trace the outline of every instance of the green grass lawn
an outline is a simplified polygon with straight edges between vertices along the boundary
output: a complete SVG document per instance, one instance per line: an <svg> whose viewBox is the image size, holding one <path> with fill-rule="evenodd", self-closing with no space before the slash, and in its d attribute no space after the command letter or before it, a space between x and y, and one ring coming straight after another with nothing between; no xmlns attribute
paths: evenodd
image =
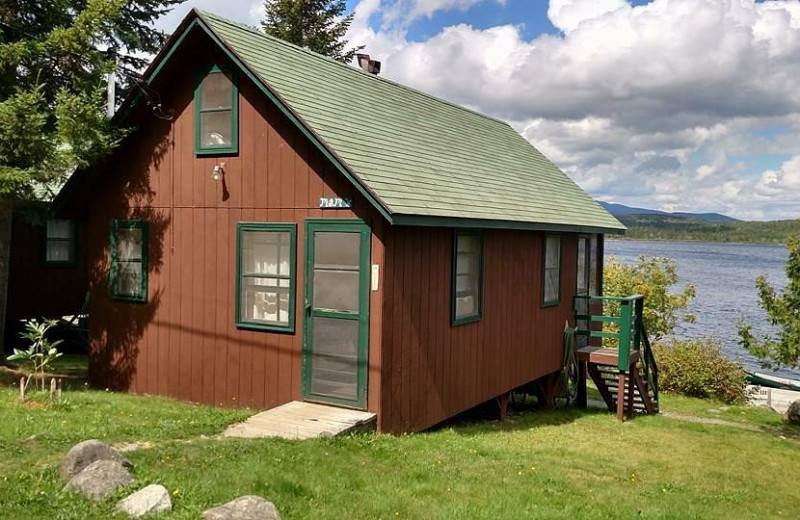
<svg viewBox="0 0 800 520"><path fill-rule="evenodd" d="M56 474L60 458L75 443L93 437L109 442L152 441L154 446L125 454L134 462L135 483L119 496L150 483L162 483L173 493L174 511L158 518L197 518L202 510L244 494L260 494L276 503L285 519L400 518L714 518L800 518L796 476L800 455L799 431L782 426L776 413L741 407L727 407L715 402L664 396L662 410L683 417L715 418L763 430L752 431L729 425L703 424L666 416L641 417L619 424L609 412L567 410L548 412L530 410L515 414L505 423L461 419L428 433L395 437L375 433L308 441L202 439L247 416L249 412L194 406L160 398L132 396L85 390L67 392L65 402L52 408L31 408L20 405L12 388L0 390L0 517L5 518L110 518L115 500L97 506L62 490Z"/></svg>

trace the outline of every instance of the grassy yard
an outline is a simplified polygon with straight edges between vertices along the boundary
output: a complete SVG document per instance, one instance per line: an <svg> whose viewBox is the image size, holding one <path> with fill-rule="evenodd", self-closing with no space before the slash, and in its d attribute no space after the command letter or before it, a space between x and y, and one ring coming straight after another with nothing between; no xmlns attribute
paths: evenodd
<svg viewBox="0 0 800 520"><path fill-rule="evenodd" d="M56 474L59 461L72 444L93 437L110 442L153 441L153 446L126 454L135 463L133 489L156 481L173 492L175 511L159 518L197 518L203 509L245 494L260 494L275 502L284 518L567 518L799 518L795 476L800 462L800 431L782 426L776 413L671 396L663 398L664 415L618 423L610 413L571 410L551 412L527 411L515 414L505 423L461 419L429 433L396 437L373 434L298 442L275 440L216 440L199 438L220 432L225 426L246 416L248 412L193 406L159 398L140 397L85 390L69 392L63 405L39 409L20 406L13 388L0 390L0 515L4 518L112 518L114 499L97 506L74 495L61 493Z"/></svg>

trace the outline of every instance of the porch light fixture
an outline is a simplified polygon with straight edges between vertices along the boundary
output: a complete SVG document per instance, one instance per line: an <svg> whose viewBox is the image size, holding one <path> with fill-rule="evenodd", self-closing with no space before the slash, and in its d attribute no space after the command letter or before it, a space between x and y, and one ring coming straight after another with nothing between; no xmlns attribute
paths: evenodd
<svg viewBox="0 0 800 520"><path fill-rule="evenodd" d="M215 181L219 181L221 178L223 171L222 172L222 167L219 165L215 165L212 171L211 175L211 179Z"/></svg>

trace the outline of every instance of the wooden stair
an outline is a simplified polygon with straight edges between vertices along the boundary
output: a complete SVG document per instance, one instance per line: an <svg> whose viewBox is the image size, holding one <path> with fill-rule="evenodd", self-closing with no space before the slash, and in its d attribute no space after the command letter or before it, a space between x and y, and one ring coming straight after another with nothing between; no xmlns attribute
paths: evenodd
<svg viewBox="0 0 800 520"><path fill-rule="evenodd" d="M635 413L654 414L659 412L657 395L647 380L646 372L640 365L640 355L638 351L631 352L629 358L629 365L627 370L620 370L619 365L618 349L589 346L578 349L577 354L580 373L589 375L600 393L604 401L611 412L616 412L618 419L622 420L626 417L632 417Z"/></svg>

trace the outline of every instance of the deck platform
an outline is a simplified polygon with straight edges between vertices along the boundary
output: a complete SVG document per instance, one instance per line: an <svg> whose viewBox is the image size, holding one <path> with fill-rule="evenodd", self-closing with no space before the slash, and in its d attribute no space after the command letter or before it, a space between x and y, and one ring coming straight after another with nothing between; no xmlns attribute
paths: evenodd
<svg viewBox="0 0 800 520"><path fill-rule="evenodd" d="M293 401L289 403L258 413L243 422L231 426L223 432L222 437L249 438L263 438L276 437L293 440L335 436L346 433L358 428L373 426L377 417L374 413L306 402Z"/></svg>
<svg viewBox="0 0 800 520"><path fill-rule="evenodd" d="M577 350L578 361L598 364L602 365L617 366L618 362L618 349L612 348L606 348L591 346L587 346ZM639 361L640 355L638 351L632 351L629 359L631 364Z"/></svg>

